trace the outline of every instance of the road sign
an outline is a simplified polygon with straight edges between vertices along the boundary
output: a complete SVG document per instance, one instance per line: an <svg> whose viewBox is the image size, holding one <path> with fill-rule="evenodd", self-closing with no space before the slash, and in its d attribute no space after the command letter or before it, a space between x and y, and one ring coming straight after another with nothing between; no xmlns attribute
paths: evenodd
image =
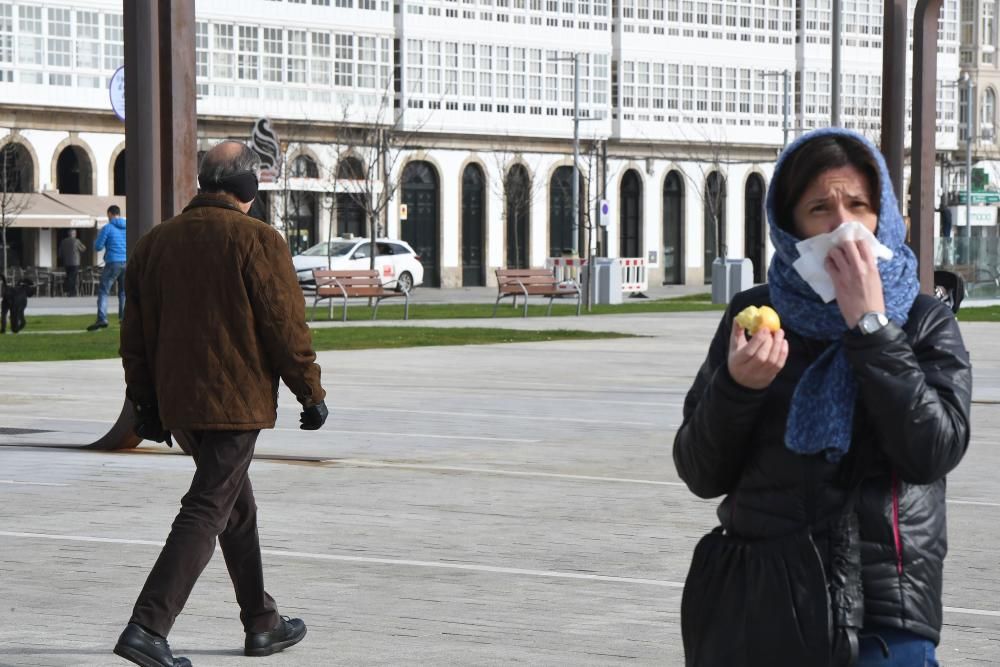
<svg viewBox="0 0 1000 667"><path fill-rule="evenodd" d="M124 66L120 66L113 74L109 82L109 95L111 107L113 111L120 120L125 121L125 81Z"/></svg>
<svg viewBox="0 0 1000 667"><path fill-rule="evenodd" d="M599 218L599 224L605 227L610 224L610 206L608 200L601 199L599 209L600 213Z"/></svg>
<svg viewBox="0 0 1000 667"><path fill-rule="evenodd" d="M408 207L406 203L400 204L399 211L399 217L401 221L405 221L408 216Z"/></svg>

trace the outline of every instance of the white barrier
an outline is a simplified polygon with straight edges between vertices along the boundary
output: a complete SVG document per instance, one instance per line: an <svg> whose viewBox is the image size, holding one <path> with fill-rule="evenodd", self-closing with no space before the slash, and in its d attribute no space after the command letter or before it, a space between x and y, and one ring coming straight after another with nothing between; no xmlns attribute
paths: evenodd
<svg viewBox="0 0 1000 667"><path fill-rule="evenodd" d="M619 258L622 274L622 293L636 293L645 292L648 288L647 260L643 258ZM556 277L560 282L574 280L577 284L582 285L581 270L587 264L587 260L583 258L561 257L549 257L546 261L546 268L552 268Z"/></svg>
<svg viewBox="0 0 1000 667"><path fill-rule="evenodd" d="M622 273L622 291L626 293L634 293L645 292L648 288L647 261L645 258L620 258Z"/></svg>
<svg viewBox="0 0 1000 667"><path fill-rule="evenodd" d="M587 260L583 258L563 257L549 257L546 261L546 268L552 268L554 272L556 279L562 282L571 280L575 281L578 285L582 285L582 278L580 275L582 267L586 265Z"/></svg>

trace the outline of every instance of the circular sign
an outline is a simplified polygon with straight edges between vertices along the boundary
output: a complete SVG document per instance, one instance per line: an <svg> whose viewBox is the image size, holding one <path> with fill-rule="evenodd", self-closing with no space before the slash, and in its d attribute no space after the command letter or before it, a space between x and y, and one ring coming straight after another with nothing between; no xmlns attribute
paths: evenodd
<svg viewBox="0 0 1000 667"><path fill-rule="evenodd" d="M118 118L123 121L125 120L125 79L124 66L120 66L114 73L109 82L109 96L112 109Z"/></svg>
<svg viewBox="0 0 1000 667"><path fill-rule="evenodd" d="M609 204L607 201L603 201L601 205L601 213L606 216L609 212Z"/></svg>

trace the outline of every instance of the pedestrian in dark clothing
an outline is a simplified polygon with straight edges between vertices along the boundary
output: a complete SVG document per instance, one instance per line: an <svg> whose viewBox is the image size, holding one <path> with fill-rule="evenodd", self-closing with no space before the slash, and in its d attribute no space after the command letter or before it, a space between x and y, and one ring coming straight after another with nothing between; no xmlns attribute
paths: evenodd
<svg viewBox="0 0 1000 667"><path fill-rule="evenodd" d="M687 666L759 667L849 665L937 665L935 654L942 623L942 573L947 544L945 524L945 475L959 463L968 447L971 380L970 360L951 310L935 298L919 293L915 256L904 243L905 229L882 156L865 138L847 130L831 129L809 133L788 147L777 163L766 203L774 252L767 283L734 296L684 404L684 419L674 441L673 457L680 476L694 493L703 498L724 497L717 512L721 526L698 542L686 582L680 614ZM831 248L823 266L834 292L826 301L792 264L801 258L797 243L833 232L847 222L857 222L878 240L847 240ZM734 317L746 306L772 305L782 319L779 331L760 329L749 339Z"/></svg>
<svg viewBox="0 0 1000 667"><path fill-rule="evenodd" d="M112 285L117 283L118 312L119 322L123 319L126 295L125 282L125 275L127 251L126 233L127 225L126 219L122 217L120 207L113 205L107 209L108 223L100 231L95 242L95 250L105 252L104 265L98 286L97 320L86 328L89 332L108 327L107 310L107 301Z"/></svg>
<svg viewBox="0 0 1000 667"><path fill-rule="evenodd" d="M942 193L940 205L938 210L940 215L940 236L944 238L950 238L952 231L952 224L953 224L951 211L947 204L946 196Z"/></svg>
<svg viewBox="0 0 1000 667"><path fill-rule="evenodd" d="M245 634L244 653L249 656L271 655L300 641L307 631L302 620L280 616L274 599L265 591L254 496L248 472L259 430L275 426L279 376L302 403L301 429L319 429L328 416L301 293L287 247L275 229L246 215L256 195L259 161L254 152L239 142L223 142L204 155L199 172L200 192L181 214L157 226L139 240L125 275L130 302L121 330L121 350L128 395L137 412L137 434L146 439L169 442L172 431L195 460L196 472L165 544L137 600L130 620L114 651L137 664L170 667L189 667L187 658L174 658L165 639L197 580L211 558L218 538L235 590Z"/></svg>
<svg viewBox="0 0 1000 667"><path fill-rule="evenodd" d="M78 276L81 256L80 253L86 250L86 246L78 239L76 230L70 229L66 238L61 241L59 247L59 257L63 264L66 275L65 278L64 291L69 296L77 296Z"/></svg>

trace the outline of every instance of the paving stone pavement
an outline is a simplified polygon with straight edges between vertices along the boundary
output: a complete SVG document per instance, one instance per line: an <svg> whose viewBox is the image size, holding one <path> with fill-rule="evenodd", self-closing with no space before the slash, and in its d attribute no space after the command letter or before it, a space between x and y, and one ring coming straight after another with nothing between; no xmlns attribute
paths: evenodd
<svg viewBox="0 0 1000 667"><path fill-rule="evenodd" d="M644 337L629 339L319 353L333 416L321 432L297 431L298 406L283 389L278 428L262 434L251 472L259 507L266 580L283 613L304 617L310 633L299 646L264 660L243 658L238 610L221 556L211 561L169 637L176 654L189 656L198 667L248 665L682 665L678 601L696 539L715 525L714 502L696 499L678 480L669 453L683 398L718 320L718 312L605 317L504 319L499 326L632 331ZM190 459L161 445L103 454L58 446L88 443L104 432L120 411L123 387L119 361L8 364L0 370L0 667L126 665L109 652L165 537L194 467ZM950 553L947 561L942 665L1000 665L1000 586L996 555L1000 419L1000 351L996 324L963 324L975 365L974 434L968 457L949 480ZM448 326L485 324L449 321Z"/></svg>

